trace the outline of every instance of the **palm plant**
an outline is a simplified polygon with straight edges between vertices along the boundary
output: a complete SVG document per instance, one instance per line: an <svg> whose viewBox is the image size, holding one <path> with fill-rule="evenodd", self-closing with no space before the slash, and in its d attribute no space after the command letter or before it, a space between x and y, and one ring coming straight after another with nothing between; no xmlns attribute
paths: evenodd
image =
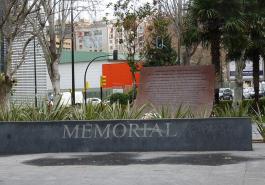
<svg viewBox="0 0 265 185"><path fill-rule="evenodd" d="M245 19L247 23L247 31L250 39L249 46L246 53L247 58L248 58L253 61L253 79L255 94L255 101L258 102L259 100L259 67L260 55L264 55L265 41L265 4L263 0L244 0L245 14Z"/></svg>
<svg viewBox="0 0 265 185"><path fill-rule="evenodd" d="M245 54L248 47L249 39L249 38L248 34L246 30L247 26L247 22L245 20L245 16L243 7L242 3L240 7L239 5L237 10L238 14L233 17L231 17L226 21L224 29L223 38L223 44L227 52L227 58L230 62L231 60L235 61L235 92L233 100L233 108L240 110L240 104L242 104L243 94L243 70L245 67Z"/></svg>
<svg viewBox="0 0 265 185"><path fill-rule="evenodd" d="M219 90L217 87L220 86L221 78L221 71L220 52L222 40L223 31L225 23L229 18L234 16L237 12L239 1L237 0L192 0L189 10L194 20L196 20L197 26L199 29L201 35L200 39L205 46L210 46L211 53L212 59L212 64L215 66L216 82L217 85L215 90L215 102L218 103L219 101Z"/></svg>

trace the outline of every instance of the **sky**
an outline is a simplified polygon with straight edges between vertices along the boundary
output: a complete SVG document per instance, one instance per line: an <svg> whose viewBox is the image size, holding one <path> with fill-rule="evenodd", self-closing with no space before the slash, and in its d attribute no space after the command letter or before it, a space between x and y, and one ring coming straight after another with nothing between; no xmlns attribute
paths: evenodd
<svg viewBox="0 0 265 185"><path fill-rule="evenodd" d="M114 3L117 1L115 0L96 0L94 1L98 1L98 4L99 3L96 8L98 10L92 13L89 13L86 11L81 12L79 16L80 19L92 19L94 21L98 20L102 20L102 18L106 16L107 13L108 15L108 19L112 19L113 17L113 10L110 8L107 9L106 7L110 2ZM138 0L139 2L139 4L143 4L147 2L153 3L153 0ZM86 5L89 3L87 2L78 2L79 5ZM88 0L82 0L85 1L90 1Z"/></svg>

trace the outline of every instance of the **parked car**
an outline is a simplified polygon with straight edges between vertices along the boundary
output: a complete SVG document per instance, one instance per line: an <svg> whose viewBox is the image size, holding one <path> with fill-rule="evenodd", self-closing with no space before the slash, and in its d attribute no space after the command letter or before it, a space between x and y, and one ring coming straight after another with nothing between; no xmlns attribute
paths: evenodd
<svg viewBox="0 0 265 185"><path fill-rule="evenodd" d="M101 103L101 99L99 98L87 98L87 103L91 103L92 105L96 105Z"/></svg>
<svg viewBox="0 0 265 185"><path fill-rule="evenodd" d="M229 88L225 89L223 92L223 96L222 94L221 100L232 100L233 98L233 93L231 89Z"/></svg>
<svg viewBox="0 0 265 185"><path fill-rule="evenodd" d="M250 97L253 98L254 98L255 94L254 89L253 87L250 87L251 91L250 92ZM263 97L264 95L264 91L260 89L259 90L259 97Z"/></svg>
<svg viewBox="0 0 265 185"><path fill-rule="evenodd" d="M219 91L219 99L222 100L232 100L234 95L234 91L232 89L228 88L220 88Z"/></svg>

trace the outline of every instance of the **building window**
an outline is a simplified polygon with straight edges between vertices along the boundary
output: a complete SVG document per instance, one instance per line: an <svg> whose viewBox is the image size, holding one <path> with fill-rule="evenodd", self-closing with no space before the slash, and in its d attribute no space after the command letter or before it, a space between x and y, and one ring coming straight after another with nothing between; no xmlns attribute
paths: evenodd
<svg viewBox="0 0 265 185"><path fill-rule="evenodd" d="M87 36L92 36L92 32L90 31L86 32L84 32L84 35Z"/></svg>
<svg viewBox="0 0 265 185"><path fill-rule="evenodd" d="M94 35L102 35L102 30L95 30L94 33Z"/></svg>

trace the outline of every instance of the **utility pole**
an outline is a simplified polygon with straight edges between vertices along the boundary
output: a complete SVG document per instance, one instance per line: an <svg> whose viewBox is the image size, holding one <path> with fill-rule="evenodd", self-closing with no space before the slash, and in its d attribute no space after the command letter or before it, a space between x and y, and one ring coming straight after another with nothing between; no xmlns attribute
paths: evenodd
<svg viewBox="0 0 265 185"><path fill-rule="evenodd" d="M178 18L178 29L179 27L178 33L179 31L178 36L178 63L181 64L181 46L182 38L181 40L182 34L182 15L183 17L182 13L183 3L182 5L182 0L178 0L178 16L177 14Z"/></svg>
<svg viewBox="0 0 265 185"><path fill-rule="evenodd" d="M74 66L75 68L74 63L74 22L73 7L73 0L71 0L71 33L72 31L71 36L71 41L72 57L72 94L71 92L72 97L71 99L72 101L72 105L75 105L75 70Z"/></svg>
<svg viewBox="0 0 265 185"><path fill-rule="evenodd" d="M35 107L37 107L37 74L36 59L36 40L34 36L34 79L35 91L34 95L35 93Z"/></svg>

